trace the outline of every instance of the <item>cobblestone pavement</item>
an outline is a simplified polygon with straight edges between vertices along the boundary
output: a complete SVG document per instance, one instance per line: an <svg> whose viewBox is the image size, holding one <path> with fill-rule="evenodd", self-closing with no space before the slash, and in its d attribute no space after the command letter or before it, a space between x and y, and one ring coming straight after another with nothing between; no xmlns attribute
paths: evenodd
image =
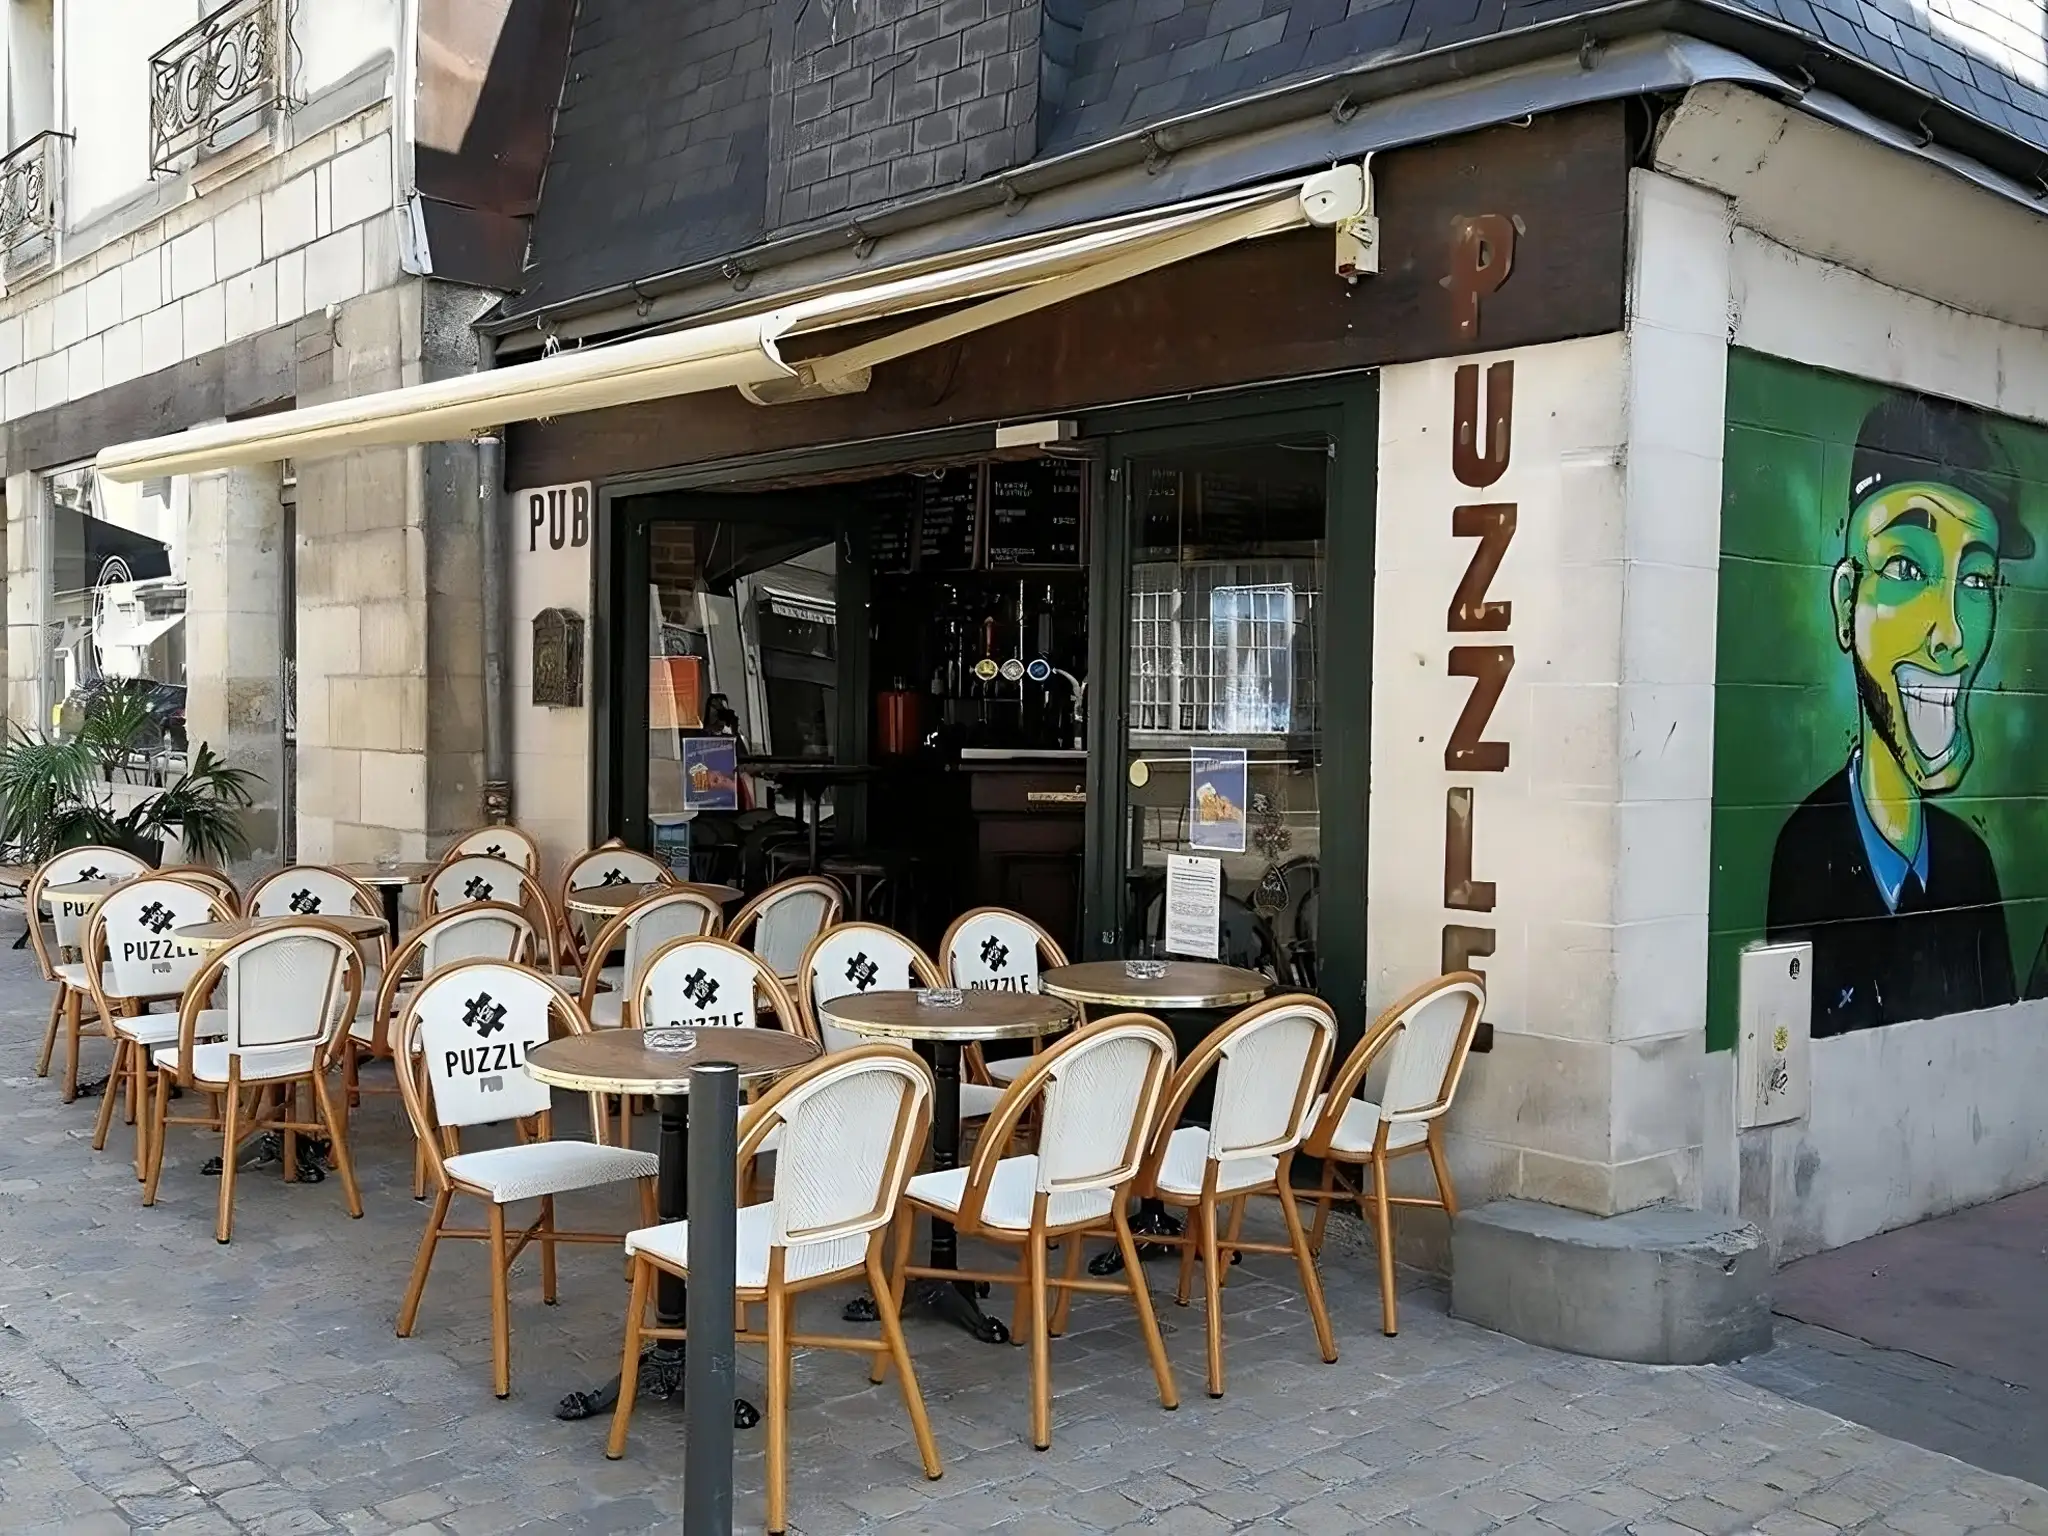
<svg viewBox="0 0 2048 1536"><path fill-rule="evenodd" d="M395 1339L390 1324L424 1212L408 1198L409 1149L394 1099L370 1099L354 1136L369 1214L349 1222L337 1182L287 1187L272 1168L241 1183L235 1242L214 1245L204 1137L175 1130L158 1208L141 1210L123 1129L100 1156L90 1152L92 1101L62 1107L54 1085L30 1076L45 998L19 954L0 957L0 1532L620 1532L679 1528L682 1431L678 1409L643 1404L626 1461L604 1460L602 1422L558 1423L550 1412L559 1395L614 1370L626 1291L613 1250L567 1250L558 1308L542 1307L533 1263L514 1276L514 1397L490 1396L487 1292L478 1244L444 1244L414 1339ZM1026 1355L917 1323L910 1338L946 1466L942 1481L923 1481L894 1389L870 1389L855 1357L813 1352L798 1358L791 1458L792 1528L808 1533L1001 1531L1024 1536L1131 1529L1325 1536L1356 1532L1808 1533L2048 1530L2048 1494L1793 1403L1720 1370L1651 1370L1552 1354L1449 1320L1433 1286L1409 1283L1399 1338L1381 1338L1369 1265L1347 1229L1323 1258L1343 1359L1324 1367L1284 1261L1250 1258L1227 1289L1230 1394L1213 1402L1201 1391L1201 1313L1161 1302L1185 1401L1176 1414L1160 1411L1128 1311L1108 1298L1077 1299L1070 1335L1054 1344L1054 1447L1035 1455L1026 1444ZM760 1528L761 1434L740 1437L738 1529ZM624 1223L629 1200L583 1203L585 1222ZM806 1307L805 1327L838 1327L836 1297ZM759 1358L742 1349L742 1388L760 1394Z"/></svg>

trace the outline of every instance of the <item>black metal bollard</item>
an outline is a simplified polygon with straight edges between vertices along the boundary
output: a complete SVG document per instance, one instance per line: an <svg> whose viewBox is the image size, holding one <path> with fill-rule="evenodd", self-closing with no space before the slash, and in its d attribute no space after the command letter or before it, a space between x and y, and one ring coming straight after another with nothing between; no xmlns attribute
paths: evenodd
<svg viewBox="0 0 2048 1536"><path fill-rule="evenodd" d="M686 1450L683 1523L685 1536L730 1536L732 1529L735 1378L736 1144L740 1084L736 1066L709 1061L691 1069L688 1176L689 1284L686 1307L688 1346L685 1369Z"/></svg>

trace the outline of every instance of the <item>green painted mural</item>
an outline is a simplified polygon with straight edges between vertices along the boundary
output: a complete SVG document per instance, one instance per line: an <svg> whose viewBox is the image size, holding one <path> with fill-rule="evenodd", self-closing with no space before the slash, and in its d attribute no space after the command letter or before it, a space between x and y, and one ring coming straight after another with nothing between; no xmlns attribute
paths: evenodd
<svg viewBox="0 0 2048 1536"><path fill-rule="evenodd" d="M2028 529L2048 530L2048 431L1934 399L1739 351L1730 353L1719 598L1708 1014L1709 1048L1732 1048L1737 1030L1736 972L1742 947L1763 938L1813 941L1813 1032L1817 1038L2048 994L2048 770L2048 567Z"/></svg>

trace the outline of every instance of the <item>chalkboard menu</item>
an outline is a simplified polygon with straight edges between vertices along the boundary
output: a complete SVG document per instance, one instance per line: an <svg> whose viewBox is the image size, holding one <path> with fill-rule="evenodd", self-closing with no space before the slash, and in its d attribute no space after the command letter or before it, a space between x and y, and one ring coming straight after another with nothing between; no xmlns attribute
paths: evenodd
<svg viewBox="0 0 2048 1536"><path fill-rule="evenodd" d="M873 571L880 574L905 574L911 570L916 546L919 482L912 477L899 476L864 487L861 500L869 515L869 546Z"/></svg>
<svg viewBox="0 0 2048 1536"><path fill-rule="evenodd" d="M989 568L1034 567L1078 567L1085 562L1083 511L1087 465L1071 459L1048 458L1017 462L994 462L989 465L988 530L985 561Z"/></svg>
<svg viewBox="0 0 2048 1536"><path fill-rule="evenodd" d="M916 565L923 571L965 571L974 567L981 467L977 465L945 470L937 478L920 478L920 510Z"/></svg>

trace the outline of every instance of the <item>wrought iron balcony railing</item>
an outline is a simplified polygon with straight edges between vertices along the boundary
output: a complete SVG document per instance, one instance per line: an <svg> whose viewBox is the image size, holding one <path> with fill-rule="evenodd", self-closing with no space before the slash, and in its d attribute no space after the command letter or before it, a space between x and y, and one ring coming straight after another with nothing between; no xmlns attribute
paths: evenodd
<svg viewBox="0 0 2048 1536"><path fill-rule="evenodd" d="M153 172L176 170L187 156L221 146L232 130L286 104L286 77L282 54L285 37L285 0L230 0L151 57L151 160Z"/></svg>
<svg viewBox="0 0 2048 1536"><path fill-rule="evenodd" d="M8 274L17 274L51 257L58 222L61 181L58 151L69 135L47 130L31 138L0 160L0 257Z"/></svg>

